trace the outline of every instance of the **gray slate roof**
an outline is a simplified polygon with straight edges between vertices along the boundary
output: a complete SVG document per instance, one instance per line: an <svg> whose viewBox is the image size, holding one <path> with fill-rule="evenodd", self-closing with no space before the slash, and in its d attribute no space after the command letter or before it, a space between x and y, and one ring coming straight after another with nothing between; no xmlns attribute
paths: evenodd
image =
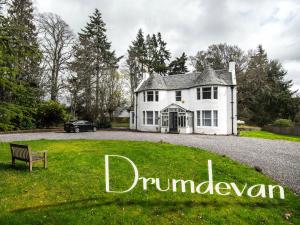
<svg viewBox="0 0 300 225"><path fill-rule="evenodd" d="M174 75L164 76L157 74L150 75L150 76L140 87L137 92L148 90L168 90L187 89L198 86L211 85L218 85L227 86L232 85L232 73L225 70L214 70L209 68L201 72L195 72L191 73Z"/></svg>

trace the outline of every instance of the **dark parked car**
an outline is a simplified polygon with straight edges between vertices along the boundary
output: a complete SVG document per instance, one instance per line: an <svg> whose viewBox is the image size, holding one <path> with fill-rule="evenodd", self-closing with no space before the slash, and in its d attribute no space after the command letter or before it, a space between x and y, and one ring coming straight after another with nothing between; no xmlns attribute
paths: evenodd
<svg viewBox="0 0 300 225"><path fill-rule="evenodd" d="M64 126L64 130L67 132L73 132L78 133L82 131L94 131L94 133L97 129L96 126L92 123L88 121L82 120L78 120L74 121L70 121L65 123Z"/></svg>

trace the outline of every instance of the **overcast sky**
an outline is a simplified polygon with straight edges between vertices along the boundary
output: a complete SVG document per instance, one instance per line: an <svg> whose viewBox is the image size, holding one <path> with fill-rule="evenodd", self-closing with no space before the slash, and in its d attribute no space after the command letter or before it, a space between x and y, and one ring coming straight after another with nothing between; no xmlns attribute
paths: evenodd
<svg viewBox="0 0 300 225"><path fill-rule="evenodd" d="M255 48L261 43L266 50L270 58L279 59L288 71L288 77L294 81L294 89L300 89L300 0L185 0L34 0L38 12L52 12L58 14L70 25L74 32L78 32L85 24L96 7L100 10L107 25L108 37L112 44L112 48L120 55L126 54L127 47L135 37L139 28L143 29L145 33L154 33L161 32L164 40L166 40L173 57L185 52L189 55L195 55L197 51L206 49L210 44L221 43L236 44L245 51Z"/></svg>

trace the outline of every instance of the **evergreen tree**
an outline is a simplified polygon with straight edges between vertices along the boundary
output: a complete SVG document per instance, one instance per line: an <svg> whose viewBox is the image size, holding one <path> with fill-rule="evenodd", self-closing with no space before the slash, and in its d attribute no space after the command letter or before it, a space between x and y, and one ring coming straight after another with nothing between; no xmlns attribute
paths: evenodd
<svg viewBox="0 0 300 225"><path fill-rule="evenodd" d="M147 49L146 65L147 69L150 74L154 72L164 75L167 73L168 69L167 62L171 57L170 51L166 49L166 42L162 40L162 38L161 33L158 33L157 36L155 34L151 35L153 36L147 35L146 40L146 51Z"/></svg>
<svg viewBox="0 0 300 225"><path fill-rule="evenodd" d="M251 54L247 70L242 76L238 87L239 93L238 97L240 106L239 107L241 116L258 125L264 125L280 118L293 119L297 111L298 104L293 95L296 93L291 91L292 81L286 79L286 72L278 61L274 60L269 60L265 51L261 45L259 45L256 52Z"/></svg>
<svg viewBox="0 0 300 225"><path fill-rule="evenodd" d="M133 44L129 46L128 53L128 57L126 61L129 71L130 86L131 92L131 105L133 105L133 99L134 91L137 87L141 80L142 80L143 74L145 72L146 54L146 50L145 41L143 33L141 29L139 29L138 33L135 40L131 43Z"/></svg>
<svg viewBox="0 0 300 225"><path fill-rule="evenodd" d="M16 80L27 82L26 83L32 88L37 89L39 85L40 79L40 69L39 65L41 61L41 51L40 53L37 37L36 27L34 23L34 11L33 6L31 0L13 0L11 5L8 11L9 19L9 23L11 31L12 39L17 40L15 48L16 49L15 62L15 66L17 70Z"/></svg>
<svg viewBox="0 0 300 225"><path fill-rule="evenodd" d="M107 110L107 98L105 90L108 81L117 67L118 62L120 59L115 56L115 52L111 50L111 43L107 40L106 31L106 26L98 9L97 8L91 17L90 15L90 20L85 27L79 34L79 44L75 48L75 59L72 65L73 69L77 74L82 82L85 98L84 96L85 101L84 105L86 113L86 118L94 120L101 120L105 118L105 114Z"/></svg>
<svg viewBox="0 0 300 225"><path fill-rule="evenodd" d="M188 72L187 66L186 65L187 57L185 53L184 53L179 57L178 57L169 64L169 75L178 74L183 74Z"/></svg>

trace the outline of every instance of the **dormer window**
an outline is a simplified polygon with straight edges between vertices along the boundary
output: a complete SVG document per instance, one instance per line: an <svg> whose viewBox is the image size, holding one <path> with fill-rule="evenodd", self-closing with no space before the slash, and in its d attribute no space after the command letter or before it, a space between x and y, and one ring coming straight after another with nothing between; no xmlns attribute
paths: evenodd
<svg viewBox="0 0 300 225"><path fill-rule="evenodd" d="M176 97L176 101L181 101L181 96L182 98L181 93L181 91L176 91L175 93Z"/></svg>

